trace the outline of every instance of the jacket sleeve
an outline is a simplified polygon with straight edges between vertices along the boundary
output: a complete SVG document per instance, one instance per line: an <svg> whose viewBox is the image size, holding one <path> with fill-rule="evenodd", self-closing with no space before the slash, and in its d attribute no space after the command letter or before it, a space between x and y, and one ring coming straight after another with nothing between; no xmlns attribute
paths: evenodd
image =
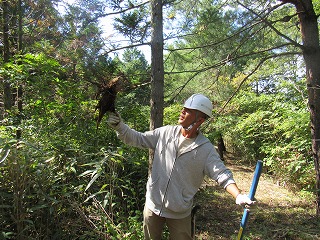
<svg viewBox="0 0 320 240"><path fill-rule="evenodd" d="M205 169L205 174L214 180L221 186L225 188L230 184L235 183L232 172L225 166L223 162L220 158L217 152L214 148L214 147L209 155Z"/></svg>
<svg viewBox="0 0 320 240"><path fill-rule="evenodd" d="M121 122L117 125L116 129L118 138L124 142L124 143L129 145L131 146L143 148L149 148L154 149L156 146L158 139L159 135L157 130L151 131L149 131L142 133L130 128L126 123Z"/></svg>

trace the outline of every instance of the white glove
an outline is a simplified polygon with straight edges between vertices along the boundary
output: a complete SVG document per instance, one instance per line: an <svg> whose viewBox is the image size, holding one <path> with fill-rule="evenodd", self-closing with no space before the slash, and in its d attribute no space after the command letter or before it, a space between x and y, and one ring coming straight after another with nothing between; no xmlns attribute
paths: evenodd
<svg viewBox="0 0 320 240"><path fill-rule="evenodd" d="M119 113L109 112L109 116L107 120L107 124L111 127L115 129L121 121L121 117L120 117Z"/></svg>
<svg viewBox="0 0 320 240"><path fill-rule="evenodd" d="M236 204L240 205L247 208L251 206L250 205L256 204L255 203L255 201L249 200L251 199L247 196L249 195L242 194L238 194L236 198Z"/></svg>

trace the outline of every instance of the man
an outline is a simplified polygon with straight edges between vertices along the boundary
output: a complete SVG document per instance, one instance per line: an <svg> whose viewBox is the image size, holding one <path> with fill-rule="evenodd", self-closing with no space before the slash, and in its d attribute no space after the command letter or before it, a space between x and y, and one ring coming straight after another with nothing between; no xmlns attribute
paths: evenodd
<svg viewBox="0 0 320 240"><path fill-rule="evenodd" d="M246 195L241 194L233 178L231 171L225 167L213 145L198 129L207 118L212 117L212 111L213 107L211 101L205 96L201 94L193 94L185 103L178 120L179 125L173 126L165 126L143 133L135 131L122 122L120 116L114 113L109 113L108 124L117 131L118 137L125 143L134 146L144 148L149 148L154 150L154 158L151 173L148 180L144 213L144 224L143 224L145 239L160 240L165 223L169 229L170 239L179 240L183 240L192 239L191 234L191 212L194 196L202 183L205 175L213 179L236 199L236 203L241 205L254 203Z"/></svg>

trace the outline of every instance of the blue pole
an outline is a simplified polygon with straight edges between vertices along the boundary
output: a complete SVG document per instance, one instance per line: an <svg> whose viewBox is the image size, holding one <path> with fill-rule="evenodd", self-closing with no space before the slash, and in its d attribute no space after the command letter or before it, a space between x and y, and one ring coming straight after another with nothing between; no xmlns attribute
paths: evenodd
<svg viewBox="0 0 320 240"><path fill-rule="evenodd" d="M251 186L250 191L248 196L252 201L254 200L254 196L256 191L260 176L261 175L263 162L260 160L258 160L255 170L254 175ZM238 235L237 240L242 240L244 230L248 220L249 214L249 210L245 208L244 211L240 225L240 227Z"/></svg>

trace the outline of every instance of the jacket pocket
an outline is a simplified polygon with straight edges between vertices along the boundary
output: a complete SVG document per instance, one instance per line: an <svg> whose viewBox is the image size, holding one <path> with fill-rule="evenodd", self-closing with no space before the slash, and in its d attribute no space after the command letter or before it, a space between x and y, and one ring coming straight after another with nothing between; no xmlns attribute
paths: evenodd
<svg viewBox="0 0 320 240"><path fill-rule="evenodd" d="M160 180L159 175L157 178L153 179L151 177L148 179L147 186L147 192L146 197L149 198L157 207L157 205L161 205L162 199L162 197L159 184Z"/></svg>
<svg viewBox="0 0 320 240"><path fill-rule="evenodd" d="M167 196L167 200L165 204L165 207L171 211L174 212L179 213L183 213L188 211L191 209L193 202L193 197L189 196L188 197L188 192L186 189L182 188L180 188L179 191L173 192L172 192Z"/></svg>

